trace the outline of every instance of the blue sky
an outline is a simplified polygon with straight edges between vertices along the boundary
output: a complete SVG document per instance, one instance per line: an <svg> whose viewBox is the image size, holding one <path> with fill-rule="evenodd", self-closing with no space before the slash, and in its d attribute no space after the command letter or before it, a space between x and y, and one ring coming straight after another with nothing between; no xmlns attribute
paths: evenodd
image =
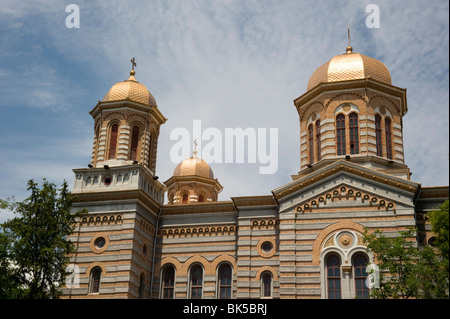
<svg viewBox="0 0 450 319"><path fill-rule="evenodd" d="M391 73L393 85L407 89L408 112L403 121L405 160L413 173L412 179L426 186L449 185L449 4L445 0L381 1L348 0L328 1L171 0L159 1L26 1L0 0L0 199L15 195L18 201L27 197L26 182L32 178L40 182L44 177L60 186L63 180L73 183L73 168L86 167L90 160L93 134L93 120L88 113L115 83L127 79L132 57L137 58L136 79L147 87L154 96L161 111L169 120L161 127L158 147L157 174L163 182L171 176L176 165L170 161L169 152L174 142L169 139L170 131L180 126L192 130L192 120L201 119L203 127L216 127L222 131L228 127L279 128L279 169L274 175L258 175L259 164L211 164L215 175L225 188L218 198L225 201L234 196L270 194L271 190L290 181L299 169L299 123L293 100L305 92L309 78L315 69L334 56L345 52L348 24L352 31L352 45L355 51L383 61ZM80 9L80 29L66 29L66 5L76 3ZM380 29L366 28L366 6L373 3L380 7ZM0 216L0 222L11 215L4 211Z"/></svg>

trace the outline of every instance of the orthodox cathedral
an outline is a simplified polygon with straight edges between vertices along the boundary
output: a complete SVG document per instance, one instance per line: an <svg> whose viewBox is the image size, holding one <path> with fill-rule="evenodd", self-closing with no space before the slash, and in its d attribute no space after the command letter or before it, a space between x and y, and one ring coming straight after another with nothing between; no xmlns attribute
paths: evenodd
<svg viewBox="0 0 450 319"><path fill-rule="evenodd" d="M365 228L382 230L386 236L393 236L409 227L417 227L416 241L419 247L433 244L434 237L427 220L427 212L436 208L449 197L449 187L424 187L412 180L410 171L404 160L403 117L407 112L406 89L392 85L390 72L382 62L357 52L349 45L345 53L335 56L314 71L304 93L293 101L299 116L300 134L300 169L290 182L259 196L234 197L219 202L218 195L223 188L210 166L193 152L192 156L174 167L173 176L163 183L155 176L159 130L166 120L149 90L135 79L134 63L128 79L115 84L90 112L94 120L94 134L91 162L87 168L74 169L75 181L72 193L77 196L73 209L87 208L89 213L80 220L71 238L78 250L70 259L76 274L73 282L62 289L63 298L150 298L154 299L189 298L221 299L226 298L317 298L328 299L351 298L368 298L366 267L375 257L366 251L362 235ZM166 191L168 202L164 203Z"/></svg>

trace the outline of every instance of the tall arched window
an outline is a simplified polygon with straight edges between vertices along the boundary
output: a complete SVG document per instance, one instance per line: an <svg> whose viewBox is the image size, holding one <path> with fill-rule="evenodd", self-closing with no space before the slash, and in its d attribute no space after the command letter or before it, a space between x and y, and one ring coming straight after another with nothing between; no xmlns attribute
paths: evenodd
<svg viewBox="0 0 450 319"><path fill-rule="evenodd" d="M381 116L378 114L376 114L375 119L376 140L376 144L377 156L381 156L383 155L382 148L382 135L381 120Z"/></svg>
<svg viewBox="0 0 450 319"><path fill-rule="evenodd" d="M175 271L173 265L169 265L164 268L162 278L162 298L165 299L173 299L174 297L174 287Z"/></svg>
<svg viewBox="0 0 450 319"><path fill-rule="evenodd" d="M99 267L94 267L91 272L90 277L90 291L88 291L92 294L95 293L99 293L101 279L102 269Z"/></svg>
<svg viewBox="0 0 450 319"><path fill-rule="evenodd" d="M182 195L182 203L188 203L189 195L186 193Z"/></svg>
<svg viewBox="0 0 450 319"><path fill-rule="evenodd" d="M202 297L203 272L203 270L201 266L200 265L196 265L191 268L190 275L190 298L193 299L201 299Z"/></svg>
<svg viewBox="0 0 450 319"><path fill-rule="evenodd" d="M139 299L140 299L144 298L145 282L145 275L142 273L140 276L139 294Z"/></svg>
<svg viewBox="0 0 450 319"><path fill-rule="evenodd" d="M313 130L314 128L313 124L310 124L308 127L308 132L309 150L309 160L310 164L313 164L314 162L314 134Z"/></svg>
<svg viewBox="0 0 450 319"><path fill-rule="evenodd" d="M391 119L387 117L385 119L385 126L386 144L386 154L388 159L392 159L393 158L392 149L392 138L391 123Z"/></svg>
<svg viewBox="0 0 450 319"><path fill-rule="evenodd" d="M350 154L359 154L359 138L358 121L358 117L357 113L352 112L349 116L349 123L350 143Z"/></svg>
<svg viewBox="0 0 450 319"><path fill-rule="evenodd" d="M316 132L317 150L317 160L320 161L321 159L321 137L320 124L320 120L316 121Z"/></svg>
<svg viewBox="0 0 450 319"><path fill-rule="evenodd" d="M153 151L154 135L151 133L149 137L148 152L148 166L151 170L152 169L152 165Z"/></svg>
<svg viewBox="0 0 450 319"><path fill-rule="evenodd" d="M329 254L326 259L327 279L327 285L328 299L341 299L341 286L340 263L340 259L338 255L334 254Z"/></svg>
<svg viewBox="0 0 450 319"><path fill-rule="evenodd" d="M356 298L361 299L369 299L369 289L366 285L367 274L366 271L366 267L368 263L368 258L365 254L359 253L353 257L353 261L354 271Z"/></svg>
<svg viewBox="0 0 450 319"><path fill-rule="evenodd" d="M345 123L345 118L344 114L338 114L336 117L336 137L337 155L344 155L346 154L346 150Z"/></svg>
<svg viewBox="0 0 450 319"><path fill-rule="evenodd" d="M202 193L200 196L199 194L198 201L199 202L204 202L204 196Z"/></svg>
<svg viewBox="0 0 450 319"><path fill-rule="evenodd" d="M264 272L261 277L262 287L262 297L268 298L272 297L272 274L269 272Z"/></svg>
<svg viewBox="0 0 450 319"><path fill-rule="evenodd" d="M118 134L118 124L114 124L111 126L110 135L109 150L108 159L115 159L116 157L116 153Z"/></svg>
<svg viewBox="0 0 450 319"><path fill-rule="evenodd" d="M231 299L232 276L232 272L230 264L224 263L220 265L218 272L218 298L221 299Z"/></svg>
<svg viewBox="0 0 450 319"><path fill-rule="evenodd" d="M137 158L137 154L139 138L140 129L139 128L137 125L135 125L132 130L131 145L130 156L130 160L131 160L135 161Z"/></svg>

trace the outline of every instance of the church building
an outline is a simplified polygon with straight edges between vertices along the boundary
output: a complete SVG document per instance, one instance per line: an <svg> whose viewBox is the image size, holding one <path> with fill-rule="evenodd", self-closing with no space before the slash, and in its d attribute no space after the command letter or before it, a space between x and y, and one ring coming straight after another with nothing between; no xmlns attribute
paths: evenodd
<svg viewBox="0 0 450 319"><path fill-rule="evenodd" d="M418 228L416 239L418 247L432 245L434 237L427 219L427 212L436 208L449 197L449 187L422 187L420 182L411 180L411 172L404 159L403 118L407 111L406 89L392 85L389 70L382 62L357 52L349 45L344 53L331 58L311 75L306 91L293 101L299 116L300 140L299 173L288 183L259 196L243 196L219 201L218 196L223 188L210 166L194 153L174 168L173 175L163 183L155 175L157 160L170 160L156 155L160 128L167 120L152 94L135 78L134 63L128 79L115 84L90 112L94 120L94 135L90 167L74 169L75 181L72 193L77 196L73 209L87 208L88 214L79 221L71 238L78 250L70 259L76 271L76 282L63 288L63 298L136 298L169 299L310 298L325 299L368 298L366 266L375 258L366 250L362 235L365 228L382 230L389 238L410 227ZM164 203L165 193L169 202Z"/></svg>

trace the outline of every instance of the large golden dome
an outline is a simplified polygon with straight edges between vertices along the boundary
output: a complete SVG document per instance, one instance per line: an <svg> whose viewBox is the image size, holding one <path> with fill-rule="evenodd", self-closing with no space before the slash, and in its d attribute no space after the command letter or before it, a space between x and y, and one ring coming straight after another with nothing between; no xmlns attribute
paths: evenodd
<svg viewBox="0 0 450 319"><path fill-rule="evenodd" d="M212 170L207 163L203 160L197 157L196 152L194 152L193 156L183 161L176 167L174 171L173 176L198 176L207 178L214 179L214 175Z"/></svg>
<svg viewBox="0 0 450 319"><path fill-rule="evenodd" d="M336 56L318 68L312 75L308 83L307 90L310 90L321 83L333 82L357 79L371 78L387 84L391 84L391 78L389 70L387 68L382 62L362 54L353 52L352 47L348 45L346 54Z"/></svg>
<svg viewBox="0 0 450 319"><path fill-rule="evenodd" d="M153 96L144 85L138 82L134 77L135 70L130 71L130 76L127 80L114 84L109 91L103 98L103 102L110 101L114 101L127 100L143 104L152 106L156 106L156 102Z"/></svg>

